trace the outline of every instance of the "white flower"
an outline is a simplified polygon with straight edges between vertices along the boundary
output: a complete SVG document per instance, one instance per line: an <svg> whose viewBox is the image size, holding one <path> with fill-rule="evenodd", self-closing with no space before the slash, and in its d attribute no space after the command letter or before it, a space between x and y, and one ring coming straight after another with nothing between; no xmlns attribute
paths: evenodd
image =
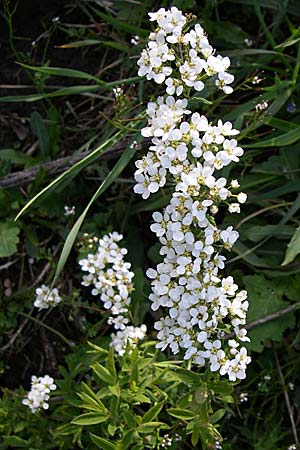
<svg viewBox="0 0 300 450"><path fill-rule="evenodd" d="M66 205L64 207L64 216L68 217L69 216L75 215L75 206L70 207Z"/></svg>
<svg viewBox="0 0 300 450"><path fill-rule="evenodd" d="M40 309L48 309L49 307L53 307L60 303L62 299L58 293L57 287L51 290L51 289L45 285L41 285L40 287L36 289L36 297L34 302L34 306Z"/></svg>
<svg viewBox="0 0 300 450"><path fill-rule="evenodd" d="M237 195L237 199L240 204L241 202L241 204L246 202L247 198L247 194L246 194L242 192L241 192Z"/></svg>
<svg viewBox="0 0 300 450"><path fill-rule="evenodd" d="M233 88L230 86L227 85L231 84L234 80L234 76L228 73L224 72L220 72L219 74L218 72L218 78L215 83L218 88L222 90L226 94L230 94L233 92Z"/></svg>
<svg viewBox="0 0 300 450"><path fill-rule="evenodd" d="M228 210L231 213L240 213L240 204L238 203L233 203L229 205Z"/></svg>
<svg viewBox="0 0 300 450"><path fill-rule="evenodd" d="M28 393L26 398L22 400L22 404L29 407L32 413L36 413L41 409L48 409L50 405L46 402L49 400L49 393L56 389L53 378L46 374L44 377L37 377L33 375L31 378L31 389Z"/></svg>

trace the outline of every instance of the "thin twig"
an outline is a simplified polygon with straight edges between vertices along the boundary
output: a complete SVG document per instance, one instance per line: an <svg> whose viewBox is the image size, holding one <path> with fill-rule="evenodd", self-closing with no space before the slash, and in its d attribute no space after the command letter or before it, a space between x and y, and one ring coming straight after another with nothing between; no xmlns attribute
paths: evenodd
<svg viewBox="0 0 300 450"><path fill-rule="evenodd" d="M273 313L248 323L243 328L250 330L255 327L263 324L276 319L293 311L300 307L300 302L298 302L294 304L287 307L283 309L281 309ZM226 339L230 339L234 337L236 335L233 333L229 334L228 334L223 338Z"/></svg>
<svg viewBox="0 0 300 450"><path fill-rule="evenodd" d="M285 308L268 315L247 324L243 327L249 330L257 326L265 323L278 318L282 316L291 312L300 307L300 302L298 302Z"/></svg>
<svg viewBox="0 0 300 450"><path fill-rule="evenodd" d="M88 151L82 152L76 155L60 158L56 160L48 162L26 169L22 171L15 172L4 177L0 179L0 186L5 188L18 187L23 186L33 181L36 177L39 171L42 169L52 174L58 174L64 171L71 166L82 159L89 155L92 151ZM104 160L108 160L114 158L120 154L125 149L128 144L128 138L125 138L112 147L112 149L106 152L98 157Z"/></svg>
<svg viewBox="0 0 300 450"><path fill-rule="evenodd" d="M48 261L43 268L41 272L36 278L34 282L30 285L30 289L34 287L35 285L39 284L44 277L46 273L50 270L52 264L51 261ZM53 260L54 258L57 254L59 249L59 247L57 246L54 251L52 255Z"/></svg>
<svg viewBox="0 0 300 450"><path fill-rule="evenodd" d="M63 334L51 327L44 323L32 316L28 314L22 312L18 312L18 314L19 314L39 324L39 325L44 327L61 338L69 347L73 347L71 343L69 341Z"/></svg>
<svg viewBox="0 0 300 450"><path fill-rule="evenodd" d="M288 392L286 386L285 381L279 361L277 353L273 344L273 349L277 368L278 374L283 388L283 392L285 399L286 404L291 424L295 442L298 446L299 442L298 435L297 436L297 431L293 415L293 411L288 394Z"/></svg>
<svg viewBox="0 0 300 450"><path fill-rule="evenodd" d="M0 353L2 353L6 351L7 349L11 347L17 338L21 333L23 329L29 321L29 320L27 317L22 323L18 329L12 336L7 344L0 348Z"/></svg>

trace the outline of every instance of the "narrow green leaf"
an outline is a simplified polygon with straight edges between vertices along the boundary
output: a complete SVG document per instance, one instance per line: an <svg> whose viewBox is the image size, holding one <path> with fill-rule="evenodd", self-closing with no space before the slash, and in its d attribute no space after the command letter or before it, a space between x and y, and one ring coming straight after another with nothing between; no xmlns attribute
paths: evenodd
<svg viewBox="0 0 300 450"><path fill-rule="evenodd" d="M220 394L227 394L227 395L231 393L233 389L232 385L225 381L212 381L207 383L207 387L214 392Z"/></svg>
<svg viewBox="0 0 300 450"><path fill-rule="evenodd" d="M119 383L114 384L113 386L109 386L108 388L111 393L118 398L120 397L121 393L121 392L120 388Z"/></svg>
<svg viewBox="0 0 300 450"><path fill-rule="evenodd" d="M35 111L31 114L30 121L31 128L35 136L38 138L39 146L44 157L45 158L49 156L49 138L47 129L44 123L40 114L36 111Z"/></svg>
<svg viewBox="0 0 300 450"><path fill-rule="evenodd" d="M77 41L70 43L57 46L55 47L62 48L76 48L90 46L95 45L107 47L127 53L129 49L129 46L119 42L108 40L103 40L87 39L85 40Z"/></svg>
<svg viewBox="0 0 300 450"><path fill-rule="evenodd" d="M164 405L164 401L158 403L149 409L144 415L142 419L142 424L153 421L158 415L162 409Z"/></svg>
<svg viewBox="0 0 300 450"><path fill-rule="evenodd" d="M273 138L263 140L259 140L259 141L253 144L244 145L245 148L262 148L266 147L283 146L287 146L292 144L296 142L300 139L300 127L298 126L297 128L289 132Z"/></svg>
<svg viewBox="0 0 300 450"><path fill-rule="evenodd" d="M97 376L108 385L114 385L115 383L111 376L110 372L103 366L97 362L91 366L92 369Z"/></svg>
<svg viewBox="0 0 300 450"><path fill-rule="evenodd" d="M3 440L3 444L6 446L3 448L30 448L30 442L27 440L25 440L17 436L2 436Z"/></svg>
<svg viewBox="0 0 300 450"><path fill-rule="evenodd" d="M109 415L104 415L97 412L88 412L90 413L85 413L74 418L71 422L72 424L77 425L85 426L98 424L104 422L109 419Z"/></svg>
<svg viewBox="0 0 300 450"><path fill-rule="evenodd" d="M96 405L100 408L100 410L107 412L107 410L105 406L101 400L100 400L96 394L86 383L82 382L81 385L82 389L86 392L82 392L78 393L79 397L85 400L86 401L91 402Z"/></svg>
<svg viewBox="0 0 300 450"><path fill-rule="evenodd" d="M225 415L226 411L225 409L220 409L218 410L212 415L210 419L212 423L216 423Z"/></svg>
<svg viewBox="0 0 300 450"><path fill-rule="evenodd" d="M299 42L300 41L300 37L293 39L289 39L285 41L280 44L279 44L274 48L280 49L288 47L293 45Z"/></svg>
<svg viewBox="0 0 300 450"><path fill-rule="evenodd" d="M287 248L284 260L281 265L284 266L292 262L295 258L300 252L300 225L295 232L292 238L287 247Z"/></svg>
<svg viewBox="0 0 300 450"><path fill-rule="evenodd" d="M138 426L137 430L139 434L140 433L144 434L153 433L157 428L161 428L165 429L170 427L169 426L162 422L147 422L149 423L144 423Z"/></svg>
<svg viewBox="0 0 300 450"><path fill-rule="evenodd" d="M193 425L191 441L193 446L196 447L197 444L199 440L200 434L200 427L198 421L195 421Z"/></svg>
<svg viewBox="0 0 300 450"><path fill-rule="evenodd" d="M25 154L20 152L13 149L1 149L0 152L0 160L3 161L7 161L13 163L13 164L24 165L34 160L33 158Z"/></svg>
<svg viewBox="0 0 300 450"><path fill-rule="evenodd" d="M245 231L245 234L248 239L253 242L258 242L266 237L270 235L273 237L277 237L281 239L289 239L293 235L294 227L291 225L282 225L279 224L275 225L256 225L249 228Z"/></svg>
<svg viewBox="0 0 300 450"><path fill-rule="evenodd" d="M246 56L265 55L277 55L278 57L278 52L273 50L259 49L233 49L235 50L230 50L226 51L226 55L230 57L241 56ZM288 58L291 56L287 55L283 55Z"/></svg>
<svg viewBox="0 0 300 450"><path fill-rule="evenodd" d="M77 95L95 92L99 91L104 85L81 85L79 86L71 86L58 89L53 92L49 93L43 93L27 95L5 96L0 98L0 102L2 103L23 102L21 101L28 102L33 102L49 98L64 96L73 95Z"/></svg>
<svg viewBox="0 0 300 450"><path fill-rule="evenodd" d="M167 409L168 414L179 419L186 420L191 420L195 418L195 413L189 410L177 408L171 408Z"/></svg>
<svg viewBox="0 0 300 450"><path fill-rule="evenodd" d="M265 124L269 125L274 128L278 129L282 131L287 132L291 131L297 128L299 128L299 124L297 123L292 122L280 119L274 117L270 117L265 120Z"/></svg>
<svg viewBox="0 0 300 450"><path fill-rule="evenodd" d="M136 151L136 149L128 147L122 155L114 167L102 183L93 196L87 206L74 225L71 230L66 240L63 248L57 265L56 272L54 277L53 284L54 285L64 266L67 260L82 224L90 208L93 203L101 194L107 190L107 189L120 174L127 165L132 158Z"/></svg>
<svg viewBox="0 0 300 450"><path fill-rule="evenodd" d="M125 22L115 18L107 14L101 12L95 8L91 7L96 14L107 22L114 26L118 30L122 30L134 35L136 34L141 36L147 36L149 33L149 31L133 25L131 25Z"/></svg>
<svg viewBox="0 0 300 450"><path fill-rule="evenodd" d="M72 78L78 78L96 81L97 83L102 84L106 84L105 82L85 72L80 71L75 69L63 68L44 66L39 67L37 66L30 66L23 63L18 62L18 64L25 68L33 71L36 72L50 75L57 76Z"/></svg>
<svg viewBox="0 0 300 450"><path fill-rule="evenodd" d="M130 429L124 433L122 440L122 445L124 449L127 449L128 447L132 442L137 433L136 432L135 428L132 428Z"/></svg>
<svg viewBox="0 0 300 450"><path fill-rule="evenodd" d="M117 374L115 364L114 354L114 350L113 347L110 347L107 359L106 366L106 367L111 375L111 377L114 383L118 382L117 381Z"/></svg>
<svg viewBox="0 0 300 450"><path fill-rule="evenodd" d="M173 370L178 377L179 380L187 384L196 384L198 385L203 380L203 376L198 373L193 372L189 370L185 369L181 367L177 367L173 369Z"/></svg>
<svg viewBox="0 0 300 450"><path fill-rule="evenodd" d="M98 447L99 448L105 450L118 450L118 447L112 442L108 440L98 436L91 433L89 435L91 439Z"/></svg>
<svg viewBox="0 0 300 450"><path fill-rule="evenodd" d="M89 93L96 92L103 89L111 89L116 86L124 84L130 84L142 80L142 77L137 76L134 77L123 79L112 82L105 83L96 85L88 85L72 86L61 88L50 93L34 94L30 95L26 95L6 96L0 98L0 103L8 102L8 103L25 101L23 102L33 102L49 98L62 96L77 95L81 95Z"/></svg>
<svg viewBox="0 0 300 450"><path fill-rule="evenodd" d="M65 181L68 177L72 178L75 175L81 170L96 159L124 136L125 132L119 131L114 135L103 143L102 143L94 150L88 155L84 158L76 163L71 167L64 172L55 179L47 186L39 192L36 196L29 200L26 204L16 216L15 220L17 220L34 204L45 196L52 192Z"/></svg>

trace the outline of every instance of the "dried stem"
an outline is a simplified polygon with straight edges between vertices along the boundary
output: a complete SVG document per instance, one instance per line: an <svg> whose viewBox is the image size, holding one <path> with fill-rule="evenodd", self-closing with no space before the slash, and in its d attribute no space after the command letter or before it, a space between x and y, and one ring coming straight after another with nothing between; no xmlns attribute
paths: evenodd
<svg viewBox="0 0 300 450"><path fill-rule="evenodd" d="M283 388L283 392L285 399L286 404L291 424L295 442L298 446L299 442L298 435L297 436L297 431L293 415L293 411L288 394L288 392L286 386L285 381L279 361L277 353L273 344L273 349L279 378Z"/></svg>
<svg viewBox="0 0 300 450"><path fill-rule="evenodd" d="M64 171L80 160L89 155L92 151L86 151L80 153L76 155L60 158L56 160L48 162L26 169L8 175L0 179L0 186L6 188L18 187L23 186L33 181L36 177L39 171L42 169L52 174L58 174ZM128 144L128 137L119 142L108 151L103 154L99 158L106 160L112 159L119 155L125 149Z"/></svg>

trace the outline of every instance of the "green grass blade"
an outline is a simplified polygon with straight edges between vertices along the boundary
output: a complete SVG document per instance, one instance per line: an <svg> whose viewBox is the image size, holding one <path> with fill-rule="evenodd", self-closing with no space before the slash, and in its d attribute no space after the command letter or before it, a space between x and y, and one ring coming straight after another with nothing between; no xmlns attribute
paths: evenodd
<svg viewBox="0 0 300 450"><path fill-rule="evenodd" d="M132 158L136 151L136 149L128 147L106 178L101 184L91 199L83 212L77 220L67 237L58 262L56 272L54 277L53 286L64 267L72 248L79 231L86 216L91 206L96 199L108 189L108 188L120 174L127 165Z"/></svg>
<svg viewBox="0 0 300 450"><path fill-rule="evenodd" d="M300 252L300 227L298 227L295 232L292 238L287 247L287 248L284 260L281 265L284 266L292 262L295 258Z"/></svg>
<svg viewBox="0 0 300 450"><path fill-rule="evenodd" d="M60 48L77 48L96 45L108 47L127 53L130 47L126 45L119 42L118 42L107 40L86 39L84 40L77 41L70 43L57 46L55 47Z"/></svg>
<svg viewBox="0 0 300 450"><path fill-rule="evenodd" d="M105 83L104 84L92 85L69 86L69 87L62 88L50 93L46 93L27 95L9 96L5 96L0 98L0 102L3 103L22 102L20 101L29 102L33 102L49 98L62 96L77 95L81 95L89 93L97 92L103 89L111 89L116 86L124 84L130 84L142 80L142 77L138 76L134 77L123 79L117 81Z"/></svg>
<svg viewBox="0 0 300 450"><path fill-rule="evenodd" d="M96 8L92 7L91 8L95 13L97 15L107 22L112 25L118 30L122 30L127 32L131 34L131 35L148 36L149 32L148 30L132 25L129 24L125 22L115 18L107 14L103 13L99 11Z"/></svg>
<svg viewBox="0 0 300 450"><path fill-rule="evenodd" d="M276 118L272 117L269 118L265 120L265 124L282 131L287 132L291 131L299 127L299 124Z"/></svg>
<svg viewBox="0 0 300 450"><path fill-rule="evenodd" d="M23 63L17 62L17 64L18 64L24 68L40 73L56 76L66 77L73 78L79 78L83 79L96 81L96 82L101 84L105 84L105 82L87 73L78 70L65 68L51 67L47 66L43 67L33 66L27 65Z"/></svg>
<svg viewBox="0 0 300 450"><path fill-rule="evenodd" d="M245 148L260 148L282 146L287 146L292 144L296 142L300 139L300 126L297 127L297 128L293 130L276 137L259 141L259 142L252 144L244 145Z"/></svg>
<svg viewBox="0 0 300 450"><path fill-rule="evenodd" d="M257 0L253 0L254 8L255 12L260 23L262 29L271 47L274 48L276 47L276 43L264 20L264 18L261 12L260 6Z"/></svg>
<svg viewBox="0 0 300 450"><path fill-rule="evenodd" d="M100 145L87 156L81 160L76 163L60 175L47 186L43 189L25 205L15 218L17 220L30 208L39 200L46 194L58 187L69 176L73 176L74 172L76 174L85 167L92 162L122 138L127 132L121 130L114 135L106 141Z"/></svg>

